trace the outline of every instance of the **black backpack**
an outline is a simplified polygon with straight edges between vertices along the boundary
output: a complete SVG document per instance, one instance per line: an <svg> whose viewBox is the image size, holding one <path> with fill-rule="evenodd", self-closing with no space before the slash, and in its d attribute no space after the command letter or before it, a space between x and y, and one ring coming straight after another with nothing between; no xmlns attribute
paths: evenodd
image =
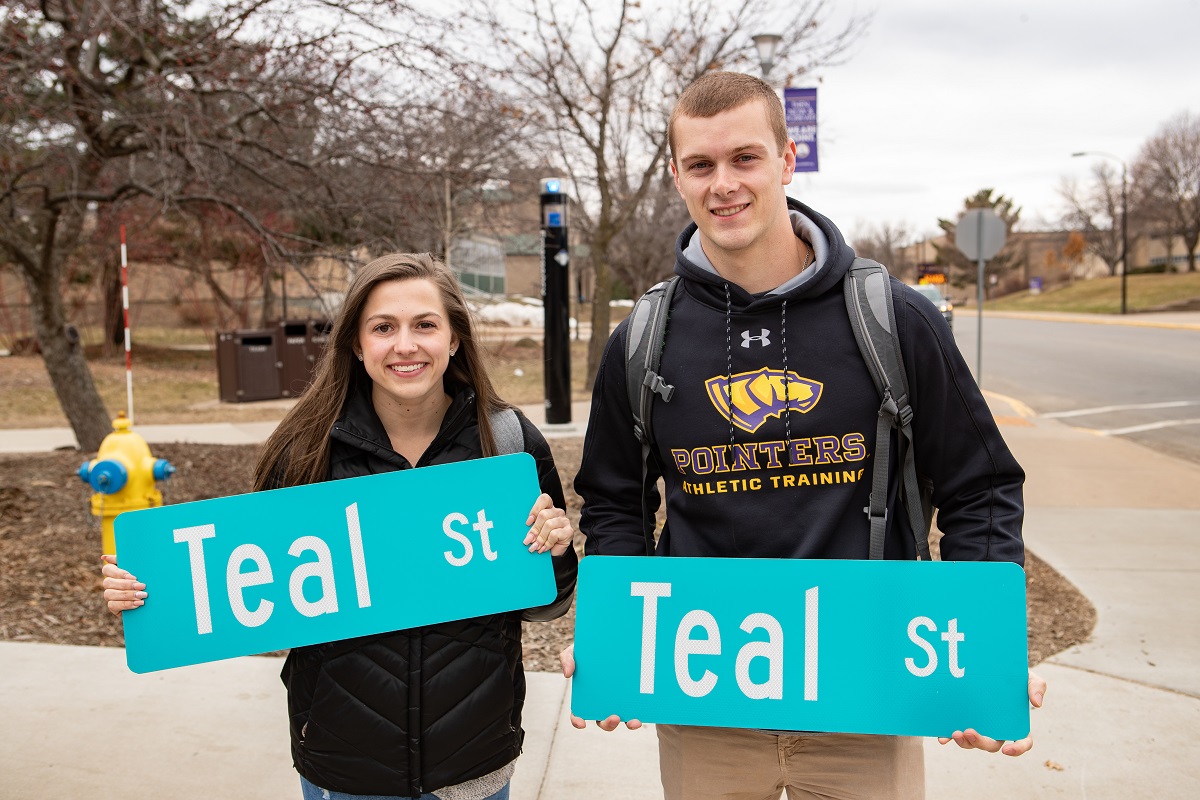
<svg viewBox="0 0 1200 800"><path fill-rule="evenodd" d="M883 557L891 428L897 429L901 469L900 492L914 536L918 558L929 561L928 536L932 518L932 484L919 478L915 467L908 385L896 329L889 275L884 265L857 257L842 282L847 311L855 337L882 400L878 415L876 445L869 506L864 510L870 521L870 559ZM643 519L651 517L647 504L646 482L653 434L651 429L652 409L656 396L669 403L675 389L658 372L666 337L670 305L679 277L673 277L652 287L636 302L630 316L625 355L629 400L634 419L634 430L642 449ZM654 553L654 526L645 531L647 554Z"/></svg>

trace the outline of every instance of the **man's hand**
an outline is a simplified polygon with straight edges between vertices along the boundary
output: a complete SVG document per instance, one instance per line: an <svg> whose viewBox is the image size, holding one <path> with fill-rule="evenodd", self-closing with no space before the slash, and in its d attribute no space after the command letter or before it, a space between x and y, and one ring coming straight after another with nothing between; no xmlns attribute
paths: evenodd
<svg viewBox="0 0 1200 800"><path fill-rule="evenodd" d="M573 527L564 510L556 507L549 495L542 493L537 499L527 518L526 525L530 527L524 540L530 552L542 553L550 549L552 556L561 556L571 547L574 534Z"/></svg>
<svg viewBox="0 0 1200 800"><path fill-rule="evenodd" d="M1023 739L1010 742L1000 741L983 736L973 729L968 728L964 731L957 731L949 738L938 737L939 742L944 745L952 740L963 749L979 749L989 752L1000 752L1009 756L1019 756L1030 750L1033 745L1032 733ZM1034 708L1041 708L1047 687L1046 682L1030 670L1028 686L1029 701Z"/></svg>
<svg viewBox="0 0 1200 800"><path fill-rule="evenodd" d="M575 670L575 663L573 655L573 643L560 653L560 663L564 677L571 678ZM611 732L617 728L622 722L621 718L615 714L603 720L599 720L595 723L603 730ZM586 721L572 714L570 718L572 726L581 730L586 728ZM640 721L633 719L624 723L629 730L635 730L643 726Z"/></svg>

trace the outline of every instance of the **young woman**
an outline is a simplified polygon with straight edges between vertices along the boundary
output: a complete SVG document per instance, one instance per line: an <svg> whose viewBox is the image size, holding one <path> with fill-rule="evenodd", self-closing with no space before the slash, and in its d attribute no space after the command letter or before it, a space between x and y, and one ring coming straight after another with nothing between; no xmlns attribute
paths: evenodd
<svg viewBox="0 0 1200 800"><path fill-rule="evenodd" d="M288 691L293 763L301 777L304 798L396 797L447 800L504 800L524 734L519 724L526 686L522 669L521 622L554 619L570 607L577 567L562 488L548 445L537 429L520 415L525 451L534 456L542 492L525 523L531 527L524 543L532 550L552 552L558 594L548 606L292 649L281 672ZM293 486L496 455L490 415L509 407L495 393L484 366L466 304L453 273L427 254L395 254L382 257L363 267L352 281L312 384L266 442L256 468L254 490ZM105 555L103 594L110 610L118 614L144 605L147 588Z"/></svg>

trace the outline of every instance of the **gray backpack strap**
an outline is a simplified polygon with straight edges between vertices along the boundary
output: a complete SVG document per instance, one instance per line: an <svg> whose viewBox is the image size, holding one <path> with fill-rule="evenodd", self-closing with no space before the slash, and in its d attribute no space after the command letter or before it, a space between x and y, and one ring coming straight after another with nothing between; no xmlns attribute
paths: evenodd
<svg viewBox="0 0 1200 800"><path fill-rule="evenodd" d="M651 426L653 402L656 395L668 403L673 395L674 387L666 383L659 373L671 300L678 282L677 276L655 285L637 300L631 313L626 343L626 377L629 402L634 421L634 432L641 446L642 480L642 514L647 555L652 555L655 547L653 524L646 524L647 517L653 517L648 506L647 485L651 444L653 440Z"/></svg>
<svg viewBox="0 0 1200 800"><path fill-rule="evenodd" d="M626 343L627 388L635 425L635 435L644 444L652 439L650 428L650 414L655 394L661 396L664 401L670 401L675 388L667 384L658 373L663 349L670 303L679 278L673 277L655 285L639 298L631 311Z"/></svg>
<svg viewBox="0 0 1200 800"><path fill-rule="evenodd" d="M524 436L520 420L515 410L510 407L493 411L489 415L495 447L498 455L514 454L524 451Z"/></svg>
<svg viewBox="0 0 1200 800"><path fill-rule="evenodd" d="M910 394L898 337L889 276L885 267L873 261L856 258L844 281L844 291L848 314L857 343L882 399L877 423L876 444L869 505L865 510L870 522L870 559L883 558L889 464L892 428L896 429L901 473L899 486L901 498L908 515L919 559L929 560L928 537L932 515L929 491L923 491L915 469Z"/></svg>

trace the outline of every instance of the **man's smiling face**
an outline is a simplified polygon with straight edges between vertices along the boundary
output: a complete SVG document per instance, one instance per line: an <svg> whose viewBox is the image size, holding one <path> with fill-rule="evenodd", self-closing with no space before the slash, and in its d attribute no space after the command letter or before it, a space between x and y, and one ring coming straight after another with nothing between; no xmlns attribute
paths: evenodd
<svg viewBox="0 0 1200 800"><path fill-rule="evenodd" d="M698 227L703 249L715 266L763 254L758 249L782 233L792 237L783 188L791 180L795 164L794 144L790 141L781 154L771 129L764 103L756 99L710 117L679 116L674 122L675 159L670 162L676 185Z"/></svg>

